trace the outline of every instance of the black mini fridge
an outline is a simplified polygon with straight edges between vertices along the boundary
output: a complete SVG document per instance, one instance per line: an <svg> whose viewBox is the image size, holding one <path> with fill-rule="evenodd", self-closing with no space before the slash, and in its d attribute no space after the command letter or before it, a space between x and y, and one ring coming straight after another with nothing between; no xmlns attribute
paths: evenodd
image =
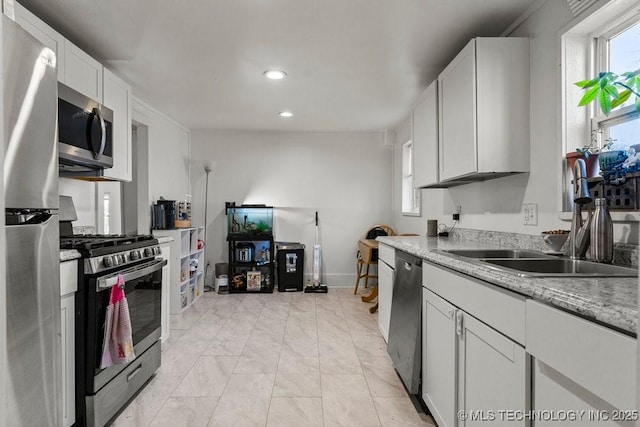
<svg viewBox="0 0 640 427"><path fill-rule="evenodd" d="M276 277L278 290L281 292L290 291L302 291L304 282L304 244L288 242L275 242L276 254Z"/></svg>

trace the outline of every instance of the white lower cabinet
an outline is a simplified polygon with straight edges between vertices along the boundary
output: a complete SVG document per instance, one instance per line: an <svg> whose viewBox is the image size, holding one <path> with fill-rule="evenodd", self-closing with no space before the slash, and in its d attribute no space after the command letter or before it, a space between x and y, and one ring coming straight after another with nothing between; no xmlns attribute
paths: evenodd
<svg viewBox="0 0 640 427"><path fill-rule="evenodd" d="M388 337L390 322L391 308L395 278L395 250L393 247L380 243L378 251L378 257L379 261L378 266L378 322L379 329L384 340L388 343Z"/></svg>
<svg viewBox="0 0 640 427"><path fill-rule="evenodd" d="M573 425L590 426L633 426L638 414L635 404L636 358L636 339L559 310L534 301L527 301L527 350L533 357L533 387L532 400L534 413L541 413L541 418L535 421L535 426L560 425L557 417L574 417Z"/></svg>
<svg viewBox="0 0 640 427"><path fill-rule="evenodd" d="M465 426L486 425L489 420L492 425L526 426L530 423L523 417L529 409L530 371L529 357L521 346L464 312L457 310L456 315L458 339L458 410L464 412L465 417L470 417L459 424ZM483 411L479 415L477 411Z"/></svg>
<svg viewBox="0 0 640 427"><path fill-rule="evenodd" d="M456 364L457 342L455 327L455 316L456 308L451 304L423 287L422 322L422 398L429 408L439 427L450 427L456 425Z"/></svg>
<svg viewBox="0 0 640 427"><path fill-rule="evenodd" d="M60 263L60 272L61 300L60 302L61 313L62 385L62 427L68 427L74 424L76 419L75 416L75 293L77 289L77 260Z"/></svg>
<svg viewBox="0 0 640 427"><path fill-rule="evenodd" d="M424 286L423 290L422 343L422 398L429 408L439 426L459 426L492 425L529 425L528 421L522 418L510 420L509 415L523 414L530 409L530 359L522 346L487 323L483 316L492 319L489 308L494 303L505 304L508 311L524 306L524 299L506 294L502 291L485 288L479 295L484 294L481 299L476 299L477 306L469 305L484 322L460 308L468 299L461 291L470 287L484 285L426 263L423 267ZM430 280L440 280L439 284L448 286L447 291L452 298L450 302L430 289Z"/></svg>
<svg viewBox="0 0 640 427"><path fill-rule="evenodd" d="M388 340L388 335L391 311L391 305L393 293L394 275L394 270L388 264L381 260L378 264L378 323L379 329L386 343Z"/></svg>
<svg viewBox="0 0 640 427"><path fill-rule="evenodd" d="M166 265L163 267L162 274L162 290L161 313L161 342L164 344L170 335L170 296L171 264L171 254L170 249L171 245L171 241L160 244L162 257L168 261Z"/></svg>

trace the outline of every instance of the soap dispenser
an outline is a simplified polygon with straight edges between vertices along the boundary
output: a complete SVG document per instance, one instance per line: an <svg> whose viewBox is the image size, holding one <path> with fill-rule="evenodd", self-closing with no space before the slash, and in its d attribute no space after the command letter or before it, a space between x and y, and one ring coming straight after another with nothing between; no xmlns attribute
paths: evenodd
<svg viewBox="0 0 640 427"><path fill-rule="evenodd" d="M607 263L611 263L613 259L613 225L611 217L607 207L606 198L597 198L595 201L596 210L592 219L591 230L591 254L593 261Z"/></svg>

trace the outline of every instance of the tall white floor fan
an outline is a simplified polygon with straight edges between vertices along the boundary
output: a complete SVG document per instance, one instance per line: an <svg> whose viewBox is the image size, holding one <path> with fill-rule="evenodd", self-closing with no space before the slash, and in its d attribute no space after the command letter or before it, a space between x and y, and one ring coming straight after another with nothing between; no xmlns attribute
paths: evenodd
<svg viewBox="0 0 640 427"><path fill-rule="evenodd" d="M327 293L329 288L325 285L321 285L321 247L319 243L318 228L318 213L316 210L315 215L315 239L313 251L313 261L312 284L305 287L304 292L307 293Z"/></svg>

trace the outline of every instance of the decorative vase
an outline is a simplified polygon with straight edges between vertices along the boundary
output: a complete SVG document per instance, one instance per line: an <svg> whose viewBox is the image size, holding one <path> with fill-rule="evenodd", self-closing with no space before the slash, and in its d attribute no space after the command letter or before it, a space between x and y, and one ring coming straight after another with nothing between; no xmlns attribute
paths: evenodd
<svg viewBox="0 0 640 427"><path fill-rule="evenodd" d="M580 152L575 151L566 154L566 158L568 162L569 170L572 174L575 161L579 158L585 159L586 167L587 178L595 177L599 176L600 169L599 164L598 158L598 154L592 154L587 158Z"/></svg>

